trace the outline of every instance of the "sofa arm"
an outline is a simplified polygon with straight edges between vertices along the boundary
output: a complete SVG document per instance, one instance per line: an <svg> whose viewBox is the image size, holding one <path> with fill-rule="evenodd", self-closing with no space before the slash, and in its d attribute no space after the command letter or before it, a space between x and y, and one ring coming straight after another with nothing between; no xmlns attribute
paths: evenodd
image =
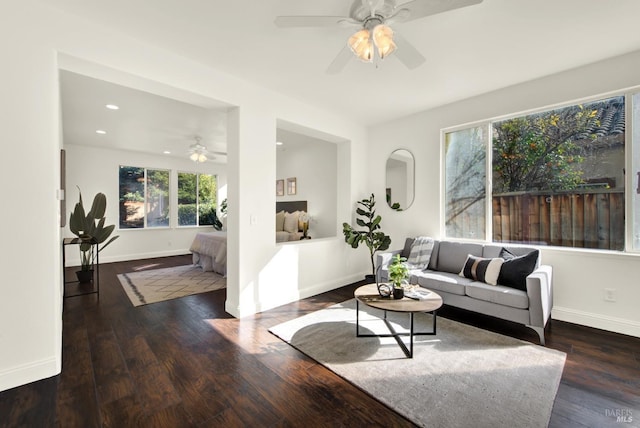
<svg viewBox="0 0 640 428"><path fill-rule="evenodd" d="M545 326L550 316L553 305L552 271L552 267L548 265L541 265L526 278L527 293L529 300L530 326L544 329Z"/></svg>
<svg viewBox="0 0 640 428"><path fill-rule="evenodd" d="M392 250L394 251L381 252L377 253L376 258L376 281L379 283L388 281L388 266L391 262L392 258L397 254L401 254L402 250Z"/></svg>

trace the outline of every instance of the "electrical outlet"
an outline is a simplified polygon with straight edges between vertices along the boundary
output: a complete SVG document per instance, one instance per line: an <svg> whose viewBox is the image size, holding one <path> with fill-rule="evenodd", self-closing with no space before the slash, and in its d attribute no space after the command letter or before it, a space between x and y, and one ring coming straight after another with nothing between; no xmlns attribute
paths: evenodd
<svg viewBox="0 0 640 428"><path fill-rule="evenodd" d="M616 302L616 289L606 288L604 290L604 300L608 302Z"/></svg>

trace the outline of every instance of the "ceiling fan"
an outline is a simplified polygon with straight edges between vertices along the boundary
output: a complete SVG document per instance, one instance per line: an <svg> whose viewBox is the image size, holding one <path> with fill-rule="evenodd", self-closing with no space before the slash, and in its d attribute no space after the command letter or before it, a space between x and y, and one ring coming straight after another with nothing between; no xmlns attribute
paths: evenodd
<svg viewBox="0 0 640 428"><path fill-rule="evenodd" d="M226 157L228 152L222 151L209 150L206 146L201 143L202 137L196 134L193 138L196 142L190 145L187 152L189 159L197 163L205 162L208 160L213 160Z"/></svg>
<svg viewBox="0 0 640 428"><path fill-rule="evenodd" d="M335 16L278 16L275 20L275 25L282 28L303 27L347 27L360 28L348 40L346 45L329 66L326 72L330 74L335 74L342 70L354 55L364 62L375 62L379 59L383 59L395 52L395 56L409 69L413 69L425 62L425 57L411 44L391 29L390 25L413 20L448 11L481 3L484 0L412 0L397 5L396 0L354 0L347 17Z"/></svg>

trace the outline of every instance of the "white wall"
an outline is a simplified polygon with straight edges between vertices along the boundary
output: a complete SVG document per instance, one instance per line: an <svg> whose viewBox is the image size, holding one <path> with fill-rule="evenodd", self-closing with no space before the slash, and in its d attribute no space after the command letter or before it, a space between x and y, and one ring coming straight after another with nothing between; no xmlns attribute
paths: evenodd
<svg viewBox="0 0 640 428"><path fill-rule="evenodd" d="M388 153L395 148L389 141L399 141L416 156L416 197L414 205L406 212L393 212L385 206L381 211L384 231L391 232L394 248L400 248L405 237L422 234L441 237L441 154L440 135L441 129L570 101L640 85L640 51L632 54L608 60L427 111L377 126L371 130L371 146L369 160L373 170L383 167ZM552 265L554 270L554 303L553 318L636 336L640 336L640 290L637 279L640 274L640 255L542 247L542 258L544 263ZM385 185L383 177L377 174L369 174L369 182L376 192L382 192ZM604 287L617 289L617 303L604 302Z"/></svg>
<svg viewBox="0 0 640 428"><path fill-rule="evenodd" d="M276 197L276 201L291 201L306 200L308 204L308 212L312 219L309 230L309 235L314 239L338 236L337 217L336 209L337 203L337 144L294 133L278 130L278 140L282 140L285 144L277 149L277 165L276 169L277 179L285 179L285 195ZM286 180L290 177L295 177L297 185L297 195L287 195Z"/></svg>
<svg viewBox="0 0 640 428"><path fill-rule="evenodd" d="M229 219L228 224L229 250L227 311L236 316L241 316L334 288L358 278L368 269L365 251L352 251L339 237L296 246L276 247L273 237L275 194L275 139L276 117L337 136L350 143L339 148L338 180L341 184L337 212L338 222L351 220L352 202L367 192L365 170L350 153L364 152L366 129L353 121L278 94L129 37L95 23L82 20L31 0L24 0L3 8L0 29L0 46L5 64L1 79L0 123L3 134L3 152L0 169L5 186L4 199L13 208L2 210L0 220L5 227L2 244L3 285L0 290L0 391L55 374L61 370L61 230L58 226L59 206L55 193L59 186L60 110L57 79L59 58L65 59L65 69L97 77L105 66L112 71L114 84L124 73L146 83L148 91L158 84L202 95L237 107L230 111L228 185ZM279 273L282 266L294 267L298 274L285 277ZM115 259L119 256L106 248L105 255ZM96 190L90 186L82 189L88 194ZM113 251L130 251L115 245ZM76 63L67 58L80 58Z"/></svg>
<svg viewBox="0 0 640 428"><path fill-rule="evenodd" d="M187 158L181 159L174 157L148 154L137 152L113 150L66 144L65 148L67 161L66 175L67 183L67 192L66 203L67 213L71 213L78 199L78 185L82 191L85 207L90 206L93 196L99 192L105 193L107 200L106 224L116 224L116 229L112 236L119 235L118 239L100 252L100 263L175 255L188 253L192 240L197 232L213 230L213 228L177 227L177 211L172 211L171 226L167 228L119 229L119 212L118 208L119 192L119 169L121 165L170 170L170 197L172 201L172 207L177 207L177 172L203 173L216 175L219 188L227 185L227 165L211 163L194 163ZM67 251L67 266L79 265L79 253L69 247ZM65 237L75 237L69 230L68 223L63 233ZM100 162L87 162L88 159L100 159Z"/></svg>

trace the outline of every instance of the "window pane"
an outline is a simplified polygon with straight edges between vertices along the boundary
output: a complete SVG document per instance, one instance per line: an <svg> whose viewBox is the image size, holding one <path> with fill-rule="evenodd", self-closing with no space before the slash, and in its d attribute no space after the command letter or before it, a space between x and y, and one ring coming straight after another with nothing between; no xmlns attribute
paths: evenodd
<svg viewBox="0 0 640 428"><path fill-rule="evenodd" d="M213 225L217 221L216 212L216 195L217 191L216 176L204 174L200 174L198 184L198 194L199 198L198 201L199 225Z"/></svg>
<svg viewBox="0 0 640 428"><path fill-rule="evenodd" d="M467 129L445 134L445 232L447 237L485 239L486 151L485 132L483 126Z"/></svg>
<svg viewBox="0 0 640 428"><path fill-rule="evenodd" d="M147 227L165 227L169 226L169 179L170 175L168 170L147 170L147 196L146 200L147 208Z"/></svg>
<svg viewBox="0 0 640 428"><path fill-rule="evenodd" d="M120 166L119 177L119 227L123 229L128 228L140 228L144 227L144 183L145 177L144 172L144 168L124 166Z"/></svg>
<svg viewBox="0 0 640 428"><path fill-rule="evenodd" d="M182 226L189 225L196 225L197 214L197 176L193 173L178 173L178 225Z"/></svg>
<svg viewBox="0 0 640 428"><path fill-rule="evenodd" d="M493 241L545 244L558 246L581 247L622 250L624 246L624 128L624 97L617 97L581 105L577 105L493 123Z"/></svg>

